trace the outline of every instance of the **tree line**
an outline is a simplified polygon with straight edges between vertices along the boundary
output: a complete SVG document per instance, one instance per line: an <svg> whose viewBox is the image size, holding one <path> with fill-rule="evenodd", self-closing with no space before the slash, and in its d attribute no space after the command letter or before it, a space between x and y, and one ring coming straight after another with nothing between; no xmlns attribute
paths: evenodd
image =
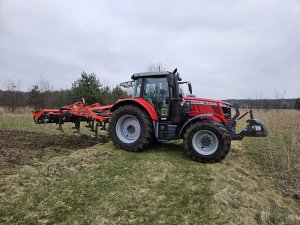
<svg viewBox="0 0 300 225"><path fill-rule="evenodd" d="M128 97L127 91L118 86L112 87L107 85L103 85L94 73L89 74L83 71L81 74L80 78L73 82L71 88L62 90L53 90L49 82L43 79L37 82L27 91L20 91L21 82L16 82L8 81L7 90L0 90L0 106L7 108L9 111L14 112L17 108L29 106L37 110L43 108L58 108L65 105L80 101L84 98L86 104L100 103L101 105L114 104L118 98L123 98Z"/></svg>
<svg viewBox="0 0 300 225"><path fill-rule="evenodd" d="M223 100L230 103L234 106L238 105L241 108L260 109L264 109L266 110L273 109L277 111L281 109L299 109L300 111L300 98L291 99L283 98L276 98L272 99L231 99Z"/></svg>
<svg viewBox="0 0 300 225"><path fill-rule="evenodd" d="M81 101L84 97L86 104L92 104L97 102L103 105L112 104L116 102L118 98L124 98L129 97L129 93L125 90L118 86L112 87L107 85L103 85L94 73L88 74L83 71L78 79L74 81L69 89L59 90L53 90L49 82L43 79L42 79L37 82L26 92L20 90L21 83L9 81L7 86L7 90L4 91L0 90L0 106L5 107L10 111L14 112L17 108L29 106L36 109L47 108L58 108L64 105L71 104L75 102ZM274 99L228 99L223 101L230 102L233 106L238 104L240 108L244 108L265 109L265 110L274 109L278 111L281 109L300 109L300 98L296 99L288 99L284 98L284 94L280 95L277 91ZM155 65L150 65L147 71L159 71L165 68L160 64Z"/></svg>

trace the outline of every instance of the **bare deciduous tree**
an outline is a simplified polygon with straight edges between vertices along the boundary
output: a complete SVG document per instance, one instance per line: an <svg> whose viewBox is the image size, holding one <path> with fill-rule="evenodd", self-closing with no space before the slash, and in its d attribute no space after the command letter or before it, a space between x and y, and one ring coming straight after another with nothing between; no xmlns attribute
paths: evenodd
<svg viewBox="0 0 300 225"><path fill-rule="evenodd" d="M16 108L19 106L21 98L21 92L20 88L21 86L21 82L19 79L17 82L10 80L9 79L7 86L7 91L6 104L8 108L9 111L14 112L15 112Z"/></svg>
<svg viewBox="0 0 300 225"><path fill-rule="evenodd" d="M150 64L146 66L146 70L150 72L157 72L164 71L165 69L165 68L162 63L150 63Z"/></svg>
<svg viewBox="0 0 300 225"><path fill-rule="evenodd" d="M42 76L40 76L40 78L37 82L37 84L39 88L42 92L49 92L54 90L52 89L54 89L52 85L51 86L49 80L46 79Z"/></svg>
<svg viewBox="0 0 300 225"><path fill-rule="evenodd" d="M262 95L256 94L255 99L255 108L258 109L262 108L260 99L262 99Z"/></svg>
<svg viewBox="0 0 300 225"><path fill-rule="evenodd" d="M274 95L275 100L274 105L274 107L276 112L279 112L282 107L284 102L284 98L286 91L280 91L276 89L275 88Z"/></svg>
<svg viewBox="0 0 300 225"><path fill-rule="evenodd" d="M35 84L40 92L41 103L42 101L43 103L41 107L50 106L48 105L53 105L54 100L53 98L54 96L50 93L52 93L54 89L52 85L50 84L49 80L46 79L41 75L39 79Z"/></svg>

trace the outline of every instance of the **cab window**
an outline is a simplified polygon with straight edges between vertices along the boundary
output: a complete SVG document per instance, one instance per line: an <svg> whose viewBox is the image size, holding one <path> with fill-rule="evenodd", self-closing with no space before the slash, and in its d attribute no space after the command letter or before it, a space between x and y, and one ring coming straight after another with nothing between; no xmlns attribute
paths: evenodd
<svg viewBox="0 0 300 225"><path fill-rule="evenodd" d="M163 105L169 105L169 93L168 82L166 77L162 77L164 78L145 78L144 85L144 99L151 103L152 104L160 111Z"/></svg>

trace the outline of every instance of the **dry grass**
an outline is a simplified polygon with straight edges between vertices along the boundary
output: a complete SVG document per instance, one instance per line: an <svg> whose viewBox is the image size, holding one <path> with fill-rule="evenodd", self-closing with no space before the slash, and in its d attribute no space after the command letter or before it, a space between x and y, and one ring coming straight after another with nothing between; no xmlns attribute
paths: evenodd
<svg viewBox="0 0 300 225"><path fill-rule="evenodd" d="M16 108L14 113L7 109L9 108L5 107L0 107L0 115L14 115L16 116L22 114L30 114L33 109L33 107L20 107Z"/></svg>
<svg viewBox="0 0 300 225"><path fill-rule="evenodd" d="M300 224L300 204L294 200L288 197L284 197L264 174L256 163L249 159L247 152L241 142L233 142L231 152L225 160L217 165L209 165L211 174L213 181L212 188L214 193L212 203L215 211L218 217L214 222L214 224L295 224Z"/></svg>
<svg viewBox="0 0 300 225"><path fill-rule="evenodd" d="M245 146L250 154L254 159L262 168L265 173L265 175L274 179L284 193L295 198L300 199L300 111L292 110L282 110L278 112L272 111L261 111L255 111L255 116L265 122L269 131L269 135L267 138L259 139L246 139L244 142Z"/></svg>

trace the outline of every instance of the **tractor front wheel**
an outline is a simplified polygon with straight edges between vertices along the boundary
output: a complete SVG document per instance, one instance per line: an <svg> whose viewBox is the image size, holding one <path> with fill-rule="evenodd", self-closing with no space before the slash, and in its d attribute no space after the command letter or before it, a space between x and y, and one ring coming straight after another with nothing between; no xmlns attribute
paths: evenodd
<svg viewBox="0 0 300 225"><path fill-rule="evenodd" d="M186 154L194 160L205 163L211 163L218 162L225 158L228 153L229 153L230 147L231 142L229 134L226 128L222 124L209 120L204 121L200 121L193 124L187 129L184 138L184 146Z"/></svg>
<svg viewBox="0 0 300 225"><path fill-rule="evenodd" d="M108 127L110 137L114 145L118 148L129 151L137 151L148 148L151 143L152 143L154 135L153 126L150 118L147 113L138 107L134 105L126 105L120 107L113 112L109 122L109 129Z"/></svg>

